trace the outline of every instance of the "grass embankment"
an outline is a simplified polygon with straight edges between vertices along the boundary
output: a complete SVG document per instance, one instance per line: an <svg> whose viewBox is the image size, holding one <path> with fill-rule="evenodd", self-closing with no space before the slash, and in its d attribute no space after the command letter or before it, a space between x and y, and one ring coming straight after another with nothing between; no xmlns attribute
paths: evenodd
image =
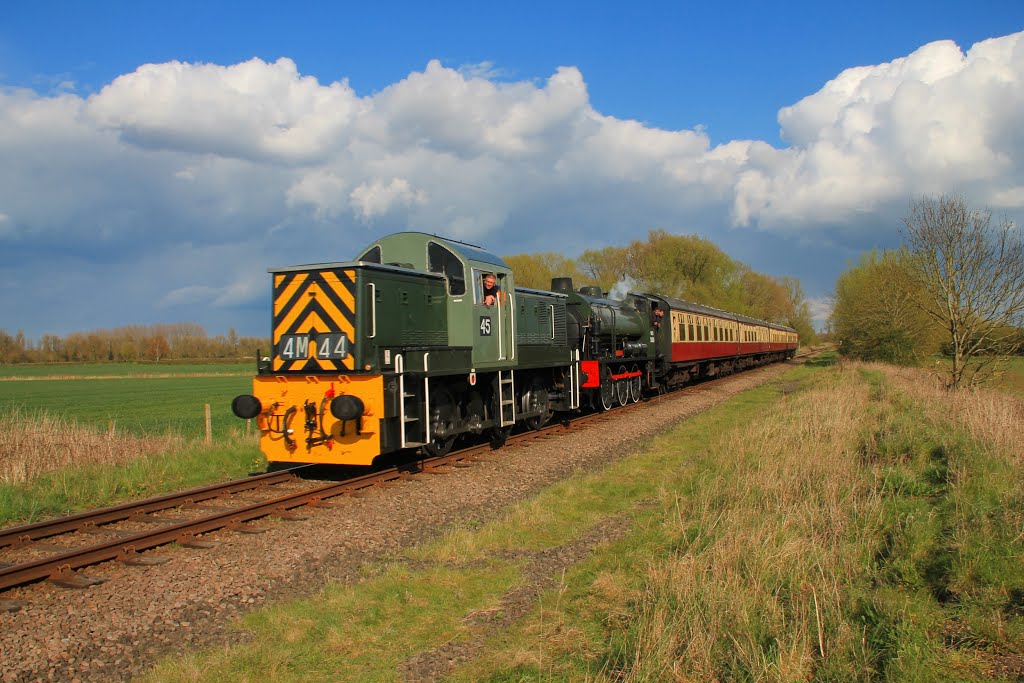
<svg viewBox="0 0 1024 683"><path fill-rule="evenodd" d="M254 434L247 438L244 423L230 414L230 400L236 395L249 390L251 380L246 376L212 376L194 371L198 366L171 366L190 376L160 377L129 376L117 379L22 381L0 381L0 524L32 521L85 508L109 505L129 499L243 476L265 466ZM212 444L205 445L205 404L211 405ZM110 369L105 365L83 370L87 375ZM49 367L54 372L70 369Z"/></svg>
<svg viewBox="0 0 1024 683"><path fill-rule="evenodd" d="M988 409L878 368L847 365L796 369L781 383L749 392L675 428L641 453L602 471L558 484L490 525L457 529L397 562L368 569L367 579L356 586L330 586L313 599L260 609L240 624L253 637L245 644L165 661L150 680L396 681L409 658L465 647L476 656L450 675L456 681L583 680L601 681L722 680L991 680L1003 666L1014 676L1024 651L1024 567L1022 563L1021 404L1013 431ZM494 628L549 556L624 521L626 536L596 545L587 559L547 578L549 587L522 617Z"/></svg>

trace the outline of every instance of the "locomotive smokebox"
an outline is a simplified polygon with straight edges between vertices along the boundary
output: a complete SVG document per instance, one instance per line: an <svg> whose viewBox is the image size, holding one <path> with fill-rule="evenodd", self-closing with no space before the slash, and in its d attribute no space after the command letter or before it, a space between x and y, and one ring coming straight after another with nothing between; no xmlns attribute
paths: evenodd
<svg viewBox="0 0 1024 683"><path fill-rule="evenodd" d="M571 294L575 292L572 277L557 277L552 279L551 284L551 291L567 294Z"/></svg>

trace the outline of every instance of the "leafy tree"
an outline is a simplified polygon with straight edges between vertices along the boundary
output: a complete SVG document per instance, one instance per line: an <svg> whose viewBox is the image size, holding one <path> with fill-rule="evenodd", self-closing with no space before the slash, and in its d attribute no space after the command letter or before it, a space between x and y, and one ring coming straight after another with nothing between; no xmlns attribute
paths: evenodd
<svg viewBox="0 0 1024 683"><path fill-rule="evenodd" d="M786 290L787 298L787 307L785 317L781 320L782 324L788 325L796 330L803 344L810 344L817 341L817 335L814 328L810 306L803 291L801 283L798 278L786 276L781 279L781 283Z"/></svg>
<svg viewBox="0 0 1024 683"><path fill-rule="evenodd" d="M25 361L27 354L26 342L24 333L20 330L13 336L0 329L0 361L7 363L17 363Z"/></svg>
<svg viewBox="0 0 1024 683"><path fill-rule="evenodd" d="M841 275L837 282L831 324L833 333L842 354L866 360L879 360L901 364L916 364L925 355L936 351L939 345L935 326L915 303L920 294L919 287L912 275L909 255L905 250L879 253L874 251L863 254L859 262Z"/></svg>
<svg viewBox="0 0 1024 683"><path fill-rule="evenodd" d="M618 283L631 280L632 289L658 293L795 327L807 343L815 337L808 304L798 280L794 278L779 279L757 273L744 264L733 260L712 242L695 235L675 235L663 230L651 230L645 240L635 240L625 247L612 246L584 252L577 261L577 285L590 281L609 291ZM519 254L506 260L516 273L517 283L546 289L551 274L566 274L572 270L572 261L556 254Z"/></svg>
<svg viewBox="0 0 1024 683"><path fill-rule="evenodd" d="M166 338L161 334L155 334L146 340L145 345L145 357L154 361L159 361L170 353L170 346Z"/></svg>
<svg viewBox="0 0 1024 683"><path fill-rule="evenodd" d="M610 246L597 250L587 250L578 259L579 269L595 284L599 284L606 290L610 289L614 284L628 277L633 277L632 273L633 269L630 263L628 251L625 247Z"/></svg>
<svg viewBox="0 0 1024 683"><path fill-rule="evenodd" d="M916 305L945 331L951 362L946 383L952 388L985 382L1001 373L1008 357L1020 349L1021 339L1017 331L1024 318L1024 240L1014 223L1005 218L997 225L992 224L990 211L970 208L962 197L942 195L938 197L924 197L913 202L904 222L914 281L918 284Z"/></svg>
<svg viewBox="0 0 1024 683"><path fill-rule="evenodd" d="M550 288L552 278L557 277L572 277L576 287L593 282L591 278L585 274L573 260L553 252L543 252L535 254L521 254L509 256L504 259L514 272L517 286L546 290Z"/></svg>
<svg viewBox="0 0 1024 683"><path fill-rule="evenodd" d="M723 306L728 298L728 291L738 272L738 264L711 242L695 235L674 235L662 230L651 230L646 241L633 241L627 249L627 260L632 270L630 274L648 290L716 306Z"/></svg>

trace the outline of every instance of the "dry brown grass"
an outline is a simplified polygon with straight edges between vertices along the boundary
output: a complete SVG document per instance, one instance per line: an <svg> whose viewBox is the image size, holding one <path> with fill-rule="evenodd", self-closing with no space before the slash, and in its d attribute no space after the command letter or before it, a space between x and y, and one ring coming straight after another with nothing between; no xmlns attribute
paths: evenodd
<svg viewBox="0 0 1024 683"><path fill-rule="evenodd" d="M113 423L107 431L81 425L70 420L45 413L15 409L0 415L0 483L22 484L59 469L89 465L123 465L138 459L142 455L158 454L183 447L186 439L171 433L157 438L142 438L118 431Z"/></svg>
<svg viewBox="0 0 1024 683"><path fill-rule="evenodd" d="M1024 399L996 389L983 388L948 390L927 370L891 366L883 364L864 364L859 367L879 372L885 376L894 388L905 394L921 406L929 417L940 423L949 420L982 442L991 444L1001 453L1015 459L1019 462L1024 458Z"/></svg>
<svg viewBox="0 0 1024 683"><path fill-rule="evenodd" d="M679 518L690 534L688 548L669 562L652 564L648 571L641 618L635 621L635 660L613 677L626 680L716 680L733 675L768 680L810 680L823 661L840 650L845 660L861 658L861 636L842 616L843 591L864 572L865 548L874 547L872 525L864 522L879 516L881 501L870 476L866 476L857 453L869 405L869 388L847 372L838 382L789 396L754 425L735 430L709 453L716 466L705 473L696 495L678 497Z"/></svg>

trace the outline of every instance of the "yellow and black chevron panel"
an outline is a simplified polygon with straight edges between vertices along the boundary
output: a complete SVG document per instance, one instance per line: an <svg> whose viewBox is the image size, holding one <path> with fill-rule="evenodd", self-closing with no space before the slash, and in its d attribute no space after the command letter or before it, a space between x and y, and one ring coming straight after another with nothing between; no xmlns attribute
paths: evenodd
<svg viewBox="0 0 1024 683"><path fill-rule="evenodd" d="M307 373L334 372L354 369L355 315L355 283L356 275L354 270L315 270L275 273L274 278L273 305L273 337L274 347L273 370L277 372L301 371Z"/></svg>

